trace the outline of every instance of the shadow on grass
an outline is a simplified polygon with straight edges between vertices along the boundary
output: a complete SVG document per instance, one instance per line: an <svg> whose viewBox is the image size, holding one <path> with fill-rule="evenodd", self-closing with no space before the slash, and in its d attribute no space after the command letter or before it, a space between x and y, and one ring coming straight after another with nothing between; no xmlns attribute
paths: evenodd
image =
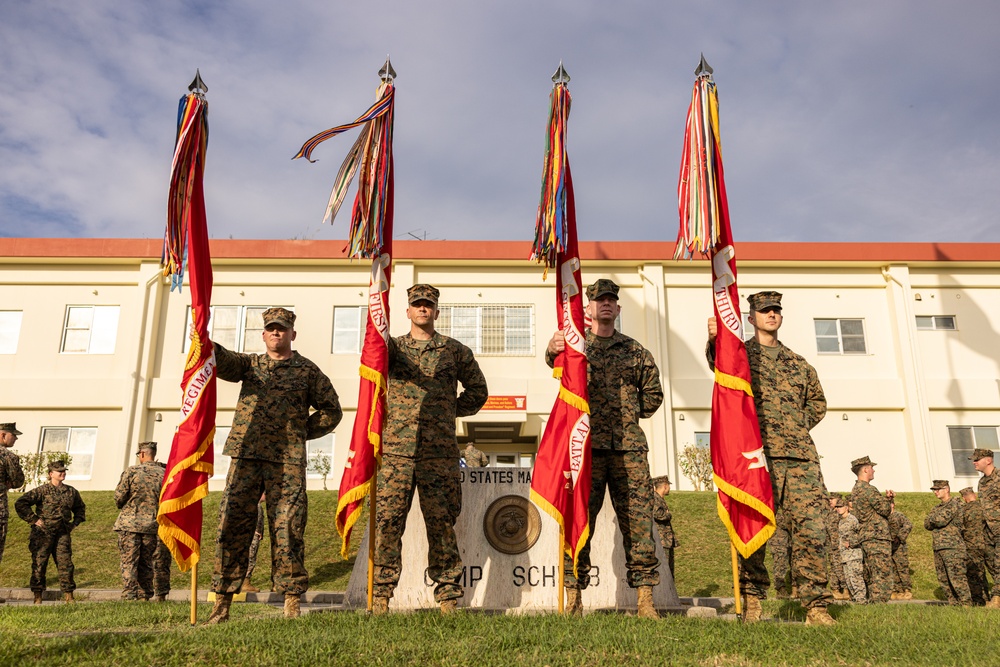
<svg viewBox="0 0 1000 667"><path fill-rule="evenodd" d="M311 577L317 580L328 581L336 581L342 578L349 578L351 572L354 566L354 561L338 561L326 563L318 567L311 573Z"/></svg>
<svg viewBox="0 0 1000 667"><path fill-rule="evenodd" d="M692 597L716 597L721 587L717 584L713 583L705 586L694 591Z"/></svg>

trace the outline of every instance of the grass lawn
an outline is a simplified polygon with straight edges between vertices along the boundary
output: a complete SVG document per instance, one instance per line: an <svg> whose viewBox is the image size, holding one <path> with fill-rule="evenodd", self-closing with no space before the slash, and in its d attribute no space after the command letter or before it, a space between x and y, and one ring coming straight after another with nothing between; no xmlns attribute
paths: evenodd
<svg viewBox="0 0 1000 667"><path fill-rule="evenodd" d="M188 606L181 603L105 603L0 607L0 665L19 665L44 662L79 665L480 665L484 666L539 665L711 665L715 666L800 665L993 665L997 615L987 610L901 604L861 607L835 606L830 609L840 622L834 628L808 628L800 623L763 622L749 627L735 622L672 617L654 621L616 614L593 614L579 620L551 615L525 617L460 614L450 617L421 613L374 618L355 613L312 613L292 622L281 618L279 609L259 605L235 604L230 622L221 626L188 626ZM785 615L801 616L801 608L794 604L783 607ZM207 618L208 606L203 604L199 618ZM766 605L775 614L778 602Z"/></svg>
<svg viewBox="0 0 1000 667"><path fill-rule="evenodd" d="M717 516L715 494L707 492L674 492L668 499L674 518L675 529L681 544L676 554L676 585L680 596L731 596L730 551L724 529ZM117 513L111 491L81 493L87 506L87 521L72 534L78 588L113 589L121 586L117 552L117 538L112 529ZM340 556L341 541L334 524L337 491L309 491L309 519L306 532L307 564L313 590L345 590L355 558L344 561ZM908 543L915 597L919 599L941 599L934 571L930 533L923 528L923 519L937 500L929 493L899 494L896 505L915 525ZM27 587L30 574L29 554L27 548L28 526L13 513L13 504L18 494L12 492L9 499L12 511L5 554L0 569L0 587ZM208 588L214 556L218 506L222 494L210 493L204 504L203 550L199 576L199 588ZM265 536L253 579L264 590L270 576L269 539ZM190 588L190 577L174 568L172 584L175 589ZM367 521L365 513L356 527L354 545L358 543ZM58 587L55 565L49 565L49 587Z"/></svg>

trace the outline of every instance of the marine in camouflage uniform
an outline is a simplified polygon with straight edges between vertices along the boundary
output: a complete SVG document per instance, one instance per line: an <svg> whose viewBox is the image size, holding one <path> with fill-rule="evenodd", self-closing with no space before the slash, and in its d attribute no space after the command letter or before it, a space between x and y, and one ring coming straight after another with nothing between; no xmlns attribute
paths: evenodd
<svg viewBox="0 0 1000 667"><path fill-rule="evenodd" d="M489 464L489 459L487 455L478 449L470 442L462 452L462 457L465 463L466 467L487 467Z"/></svg>
<svg viewBox="0 0 1000 667"><path fill-rule="evenodd" d="M825 518L825 525L827 533L828 555L828 581L829 587L835 599L848 599L849 595L846 591L844 576L843 562L841 558L839 538L839 526L841 518L836 509L836 502L842 498L839 494L829 496L830 509Z"/></svg>
<svg viewBox="0 0 1000 667"><path fill-rule="evenodd" d="M222 453L232 458L220 507L212 590L219 595L209 623L226 621L232 594L240 591L245 578L260 496L265 493L272 551L272 569L276 591L285 595L285 616L296 617L299 613L299 596L308 589L304 539L308 510L306 488L307 442L331 432L343 418L338 395L328 377L311 361L290 348L297 335L294 329L295 314L285 308L271 308L262 313L266 354L234 353L215 342L218 379L242 384L231 431Z"/></svg>
<svg viewBox="0 0 1000 667"><path fill-rule="evenodd" d="M752 389L771 480L776 513L789 531L791 543L792 575L800 601L807 610L807 623L827 625L835 623L825 610L833 600L827 589L827 561L828 541L825 518L829 508L828 495L820 467L818 451L809 433L826 415L826 399L815 369L802 357L781 343L777 337L782 321L781 294L772 290L751 295L748 299L756 336L745 344L750 368ZM747 599L747 620L753 620L752 611L760 609L759 599L766 599L770 582L765 562L766 545L741 562L740 586ZM714 370L716 321L709 319L709 341L706 351L710 367Z"/></svg>
<svg viewBox="0 0 1000 667"><path fill-rule="evenodd" d="M853 514L857 517L860 523L861 544L864 554L865 577L870 603L889 602L892 593L894 570L891 555L891 536L889 528L888 518L891 513L891 500L895 495L890 489L884 496L869 482L874 476L874 463L866 456L852 461L851 470L859 477L852 490L850 500Z"/></svg>
<svg viewBox="0 0 1000 667"><path fill-rule="evenodd" d="M674 551L679 545L672 526L672 514L666 501L665 496L669 495L671 483L669 476L665 475L652 479L653 495L653 519L660 537L671 576L674 577L674 566L675 560Z"/></svg>
<svg viewBox="0 0 1000 667"><path fill-rule="evenodd" d="M907 541L912 529L912 522L902 513L895 509L894 501L891 505L892 509L888 519L891 542L891 557L893 565L893 591L891 597L897 599L912 599L912 582L910 572Z"/></svg>
<svg viewBox="0 0 1000 667"><path fill-rule="evenodd" d="M373 611L377 614L385 613L399 579L402 565L402 538L415 490L419 490L419 501L428 537L428 577L435 582L434 596L444 614L453 610L464 591L461 584L462 564L454 526L462 507L459 461L460 455L456 439L456 418L476 414L489 398L486 380L470 348L458 341L434 331L434 322L437 318L439 291L430 285L418 284L409 288L407 315L411 323L410 334L389 339L389 371L382 465L378 473L378 486L374 564Z"/></svg>
<svg viewBox="0 0 1000 667"><path fill-rule="evenodd" d="M260 544L262 540L265 526L265 510L264 503L265 497L262 495L257 507L257 522L254 533L249 552L247 569L244 582L242 588L244 592L259 592L260 588L252 584L252 577L255 570Z"/></svg>
<svg viewBox="0 0 1000 667"><path fill-rule="evenodd" d="M989 590L986 577L985 558L986 551L985 544L985 524L981 505L972 487L966 487L960 491L963 501L962 521L961 530L967 553L966 573L974 605L984 606L989 599Z"/></svg>
<svg viewBox="0 0 1000 667"><path fill-rule="evenodd" d="M121 572L123 584L122 600L149 600L154 594L154 569L160 547L157 518L159 500L165 469L155 462L157 444L153 442L141 442L138 449L139 464L131 466L123 472L115 490L115 502L120 512L113 528L118 534Z"/></svg>
<svg viewBox="0 0 1000 667"><path fill-rule="evenodd" d="M838 557L843 566L843 582L850 594L851 599L856 603L861 604L865 603L867 598L867 590L864 576L863 553L861 548L860 525L857 518L849 512L847 500L841 498L837 500L836 511L840 519L838 526Z"/></svg>
<svg viewBox="0 0 1000 667"><path fill-rule="evenodd" d="M46 571L50 556L54 557L59 574L60 588L68 602L72 601L75 587L71 531L85 521L86 507L78 491L63 482L67 468L63 460L49 462L48 467L50 481L23 494L15 503L15 509L19 517L31 525L29 540L29 550L32 556L32 572L29 585L35 596L35 603L40 604L46 585Z"/></svg>
<svg viewBox="0 0 1000 667"><path fill-rule="evenodd" d="M24 475L18 455L11 449L21 432L16 429L16 423L0 423L0 563L2 563L6 540L9 517L8 490L17 489L24 485ZM0 597L0 604L5 601Z"/></svg>
<svg viewBox="0 0 1000 667"><path fill-rule="evenodd" d="M1000 609L1000 470L994 466L993 450L978 447L969 458L973 460L975 469L983 474L978 483L978 495L982 508L985 527L986 559L987 567L994 578L989 602L985 606L991 609Z"/></svg>
<svg viewBox="0 0 1000 667"><path fill-rule="evenodd" d="M578 554L576 576L571 558L564 558L565 585L569 596L569 614L581 613L579 591L586 589L590 582L590 541L593 537L596 521L608 490L623 538L628 586L638 589L639 616L656 616L652 603L652 587L659 583L658 561L653 540L653 500L651 496L647 440L638 420L650 418L662 404L663 394L659 371L651 353L635 340L615 330L614 323L620 311L618 300L619 286L609 279L600 279L586 289L592 328L586 332L586 353L588 361L588 388L591 434L591 488L589 502L589 534L587 542ZM565 346L561 331L557 332L547 348L546 361L551 367Z"/></svg>
<svg viewBox="0 0 1000 667"><path fill-rule="evenodd" d="M966 553L965 544L961 534L962 504L961 500L950 496L949 482L945 480L934 480L931 488L935 495L941 502L928 513L924 523L924 528L932 533L935 568L938 580L947 597L949 604L971 606L972 599L966 576Z"/></svg>

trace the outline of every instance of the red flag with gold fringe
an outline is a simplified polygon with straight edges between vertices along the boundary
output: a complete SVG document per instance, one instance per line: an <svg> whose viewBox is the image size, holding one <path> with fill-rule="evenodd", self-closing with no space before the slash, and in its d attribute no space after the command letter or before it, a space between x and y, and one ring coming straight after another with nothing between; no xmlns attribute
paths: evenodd
<svg viewBox="0 0 1000 667"><path fill-rule="evenodd" d="M375 104L353 122L324 131L307 140L295 157L310 159L313 149L320 143L348 129L362 125L363 129L340 169L332 191L326 217L333 222L355 173L360 165L361 175L353 209L349 244L351 257L372 259L365 334L361 355L359 397L349 451L339 489L336 525L342 540L341 552L344 559L348 557L353 526L359 517L381 462L381 438L385 413L388 367L389 306L388 299L391 271L394 177L393 169L392 136L394 113L394 73L388 60L380 74L382 82L378 89Z"/></svg>
<svg viewBox="0 0 1000 667"><path fill-rule="evenodd" d="M202 527L202 499L208 494L208 479L213 475L215 422L217 405L215 356L208 330L213 279L204 202L203 181L208 134L207 103L200 89L208 90L197 76L192 86L196 90L181 99L178 117L178 132L171 172L167 225L162 263L175 288L181 289L185 259L189 275L193 334L182 378L181 422L174 435L161 492L158 514L159 536L170 550L181 571L187 571L200 560L200 546Z"/></svg>
<svg viewBox="0 0 1000 667"><path fill-rule="evenodd" d="M565 141L571 98L566 84L570 79L560 63L551 97L541 198L536 223L536 234L532 258L556 270L558 326L565 338L565 349L556 359L554 375L560 379L560 389L540 442L532 476L530 498L558 522L563 532L563 550L571 557L575 571L579 552L586 543L589 533L589 500L591 484L591 464L586 337L573 187Z"/></svg>
<svg viewBox="0 0 1000 667"><path fill-rule="evenodd" d="M714 482L718 488L717 509L735 547L744 558L748 557L767 541L775 529L773 495L751 385L750 369L744 342L737 284L736 254L732 236L724 178L718 117L718 97L711 69L702 57L688 114L678 189L680 219L681 223L675 257L691 257L696 253L711 257L715 317L718 325L715 353L715 381L713 390L710 440Z"/></svg>

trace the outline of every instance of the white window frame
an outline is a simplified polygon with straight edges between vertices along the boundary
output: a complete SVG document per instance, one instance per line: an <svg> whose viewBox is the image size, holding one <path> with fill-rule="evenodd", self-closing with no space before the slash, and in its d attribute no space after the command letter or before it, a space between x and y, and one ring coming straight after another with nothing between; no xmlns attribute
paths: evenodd
<svg viewBox="0 0 1000 667"><path fill-rule="evenodd" d="M0 354L16 354L19 341L19 335L23 319L23 311L17 310L0 310Z"/></svg>
<svg viewBox="0 0 1000 667"><path fill-rule="evenodd" d="M231 464L232 458L222 453L231 430L231 426L221 426L217 425L213 445L214 460L213 467L213 475L210 480L218 480L225 481Z"/></svg>
<svg viewBox="0 0 1000 667"><path fill-rule="evenodd" d="M498 357L530 357L535 355L535 342L536 320L534 303L491 303L489 304L441 304L437 329L444 335L452 337L470 347L476 355ZM485 323L488 318L483 309L497 310L497 314L502 314L503 330L489 333L484 331ZM510 327L516 315L522 315L526 312L528 316L528 323L526 327ZM510 345L512 332L526 337L525 346ZM456 309L463 321L456 333L455 320ZM498 349L487 349L486 340L495 342Z"/></svg>
<svg viewBox="0 0 1000 667"><path fill-rule="evenodd" d="M88 305L68 304L66 308L60 347L60 354L114 354L120 317L120 305ZM86 349L79 349L67 350L67 339L71 331L86 331L87 342ZM84 326L70 326L72 311L89 312L89 322ZM96 330L98 335L94 336Z"/></svg>
<svg viewBox="0 0 1000 667"><path fill-rule="evenodd" d="M827 355L840 355L844 356L865 355L869 354L867 340L865 322L864 318L814 318L814 332L818 354ZM821 322L836 322L836 335L820 334L815 328ZM854 339L860 338L864 346L864 350L860 351L854 350L845 350L844 344L845 338ZM861 327L861 334L843 334L843 322L859 322ZM835 337L837 344L837 350L821 350L820 340L833 340Z"/></svg>
<svg viewBox="0 0 1000 667"><path fill-rule="evenodd" d="M294 312L293 306L243 305L231 305L222 304L215 306L211 306L208 326L209 336L215 341L215 314L217 309L236 309L236 324L233 345L226 344L230 341L217 341L231 351L255 354L264 353L266 349L261 334L263 327L248 327L251 311L258 311L262 313L272 307L282 307ZM188 351L190 346L189 332L192 322L190 305L186 311L182 350L185 355Z"/></svg>
<svg viewBox="0 0 1000 667"><path fill-rule="evenodd" d="M955 476L962 477L977 477L978 473L973 466L973 462L968 459L976 448L984 448L996 450L1000 441L1000 428L996 425L948 425L948 429L950 450L952 455ZM968 431L970 447L955 449L955 441L953 437L953 431ZM988 436L992 431L992 437Z"/></svg>
<svg viewBox="0 0 1000 667"><path fill-rule="evenodd" d="M331 343L331 354L348 354L357 355L361 354L367 327L368 317L368 306L334 306L333 331ZM348 346L352 332L344 326L352 317L356 317L357 333L353 348ZM338 333L342 335L339 336L340 349L338 349ZM344 316L338 320L338 315ZM338 326L338 322L343 323Z"/></svg>
<svg viewBox="0 0 1000 667"><path fill-rule="evenodd" d="M41 429L38 448L38 452L65 452L73 459L68 468L66 480L87 480L92 479L98 434L98 427L92 427L46 426ZM46 436L57 431L66 431L66 444L65 449L45 449Z"/></svg>
<svg viewBox="0 0 1000 667"><path fill-rule="evenodd" d="M957 331L957 318L953 315L939 315L929 316L917 315L915 318L916 329L921 330ZM952 326L945 326L949 320Z"/></svg>

